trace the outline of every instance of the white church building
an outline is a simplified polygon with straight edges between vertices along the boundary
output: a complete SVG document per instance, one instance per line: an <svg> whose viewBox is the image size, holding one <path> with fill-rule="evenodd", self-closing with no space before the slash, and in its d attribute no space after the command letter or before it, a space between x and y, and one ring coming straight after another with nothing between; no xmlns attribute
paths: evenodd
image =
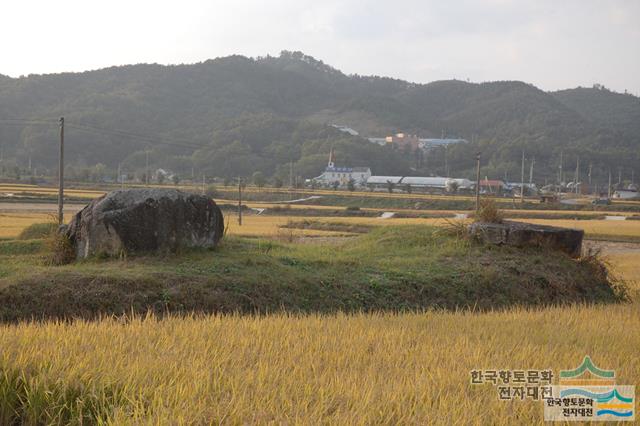
<svg viewBox="0 0 640 426"><path fill-rule="evenodd" d="M323 186L331 186L338 182L339 186L347 186L350 180L352 180L356 186L365 186L368 180L371 175L371 171L369 167L336 167L335 162L335 156L332 148L329 155L329 162L323 173L319 176L312 179L315 182Z"/></svg>

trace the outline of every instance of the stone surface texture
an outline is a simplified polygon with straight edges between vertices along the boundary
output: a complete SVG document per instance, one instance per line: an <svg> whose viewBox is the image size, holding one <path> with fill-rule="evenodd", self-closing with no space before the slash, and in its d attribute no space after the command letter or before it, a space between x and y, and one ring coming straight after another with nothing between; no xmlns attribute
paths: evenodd
<svg viewBox="0 0 640 426"><path fill-rule="evenodd" d="M79 259L97 255L118 256L124 254L155 253L173 253L182 248L200 247L211 248L216 246L224 234L224 225L223 214L214 201L209 198L172 189L131 189L111 192L91 202L73 217L69 225L62 229L71 242Z"/></svg>
<svg viewBox="0 0 640 426"><path fill-rule="evenodd" d="M519 247L539 247L563 252L572 257L576 258L580 256L584 231L580 230L517 222L506 221L502 223L486 223L480 222L469 225L469 231L471 235L481 241L492 244L499 245L507 245Z"/></svg>

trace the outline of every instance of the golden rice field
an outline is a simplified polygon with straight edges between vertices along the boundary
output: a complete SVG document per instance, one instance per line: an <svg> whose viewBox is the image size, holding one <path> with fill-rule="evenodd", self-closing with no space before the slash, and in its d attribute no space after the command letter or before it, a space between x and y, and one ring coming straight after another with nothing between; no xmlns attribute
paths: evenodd
<svg viewBox="0 0 640 426"><path fill-rule="evenodd" d="M375 217L304 217L288 216L284 213L278 216L243 215L243 226L238 225L237 215L227 215L226 220L229 232L236 235L249 236L262 236L273 235L278 232L279 227L289 221L312 220L343 223L373 225L396 224L421 224L440 225L448 223L451 219L411 218L400 218L382 219ZM574 220L542 219L525 219L526 222L581 229L585 231L587 237L591 236L595 237L599 236L640 237L640 221ZM31 212L0 213L0 238L8 238L15 237L25 228L31 224L51 220L52 216L50 213ZM330 231L301 230L303 235L336 235ZM65 218L69 219L71 215L67 213Z"/></svg>
<svg viewBox="0 0 640 426"><path fill-rule="evenodd" d="M542 423L542 403L534 401L500 401L492 384L471 386L469 372L474 369L552 369L557 375L560 369L574 369L588 353L599 367L616 370L618 383L640 385L640 301L622 305L561 307L538 309L514 309L494 313L436 312L397 314L227 316L176 317L162 320L152 317L123 320L108 318L98 321L55 322L0 325L0 401L8 380L19 380L32 424L42 424L40 416L49 415L54 424L66 424L64 415L99 416L102 423L114 425L215 424L489 424L504 425ZM264 236L275 235L288 220L314 220L381 225L388 223L444 223L443 219L303 218L280 216L245 216L242 228L238 226L236 216L228 215L230 234ZM535 220L539 223L580 227L591 233L640 235L640 222ZM640 295L640 253L636 250L612 251L608 257L616 271L629 281L633 295ZM14 237L29 224L49 220L47 213L0 213L0 237ZM312 231L309 235L331 235L330 231ZM0 402L0 424L4 408Z"/></svg>
<svg viewBox="0 0 640 426"><path fill-rule="evenodd" d="M26 194L42 195L57 196L58 192L58 187L43 187L34 185L18 184L0 184L0 193L5 194L23 195ZM94 198L103 195L105 191L82 189L65 189L65 197L76 198Z"/></svg>
<svg viewBox="0 0 640 426"><path fill-rule="evenodd" d="M46 222L52 220L50 215L45 213L0 213L0 238L14 238L18 236L22 230L32 224L37 223Z"/></svg>
<svg viewBox="0 0 640 426"><path fill-rule="evenodd" d="M127 322L111 319L93 322L0 325L0 364L23 374L35 417L40 403L49 407L53 415L65 405L81 412L82 407L98 406L106 424L328 424L521 424L542 423L542 403L534 401L498 401L497 390L490 384L470 386L470 369L553 369L574 369L588 353L600 367L615 369L619 383L640 384L640 332L640 311L637 303L623 306L575 307L476 314L435 312L408 314L381 314L285 316L216 316L164 319L146 318Z"/></svg>

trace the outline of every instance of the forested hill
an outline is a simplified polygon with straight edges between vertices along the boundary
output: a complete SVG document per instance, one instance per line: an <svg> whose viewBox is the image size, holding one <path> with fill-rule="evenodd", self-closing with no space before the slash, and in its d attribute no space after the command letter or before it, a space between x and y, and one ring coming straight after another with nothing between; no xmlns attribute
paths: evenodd
<svg viewBox="0 0 640 426"><path fill-rule="evenodd" d="M553 93L554 97L568 107L576 111L586 119L602 127L608 127L632 136L640 136L640 98L632 95L613 92L600 87L601 88L582 88L560 91Z"/></svg>
<svg viewBox="0 0 640 426"><path fill-rule="evenodd" d="M569 163L579 154L583 164L593 163L596 176L611 167L630 167L640 159L640 103L637 97L609 92L605 89L576 89L548 93L521 82L495 82L478 84L456 81L415 84L395 79L354 75L348 76L322 62L298 52L283 52L280 56L252 59L240 56L226 57L191 65L132 65L87 72L10 78L0 75L0 142L3 154L2 169L25 168L30 160L33 168L54 169L57 159L57 117L65 116L68 165L79 169L102 164L113 171L120 163L124 170L140 172L144 167L148 150L151 167L160 167L188 175L192 173L222 176L249 175L258 170L269 176L287 174L292 161L297 175L304 177L316 176L325 165L329 149L335 146L339 165L369 165L376 174L444 174L444 151L433 151L421 162L413 155L370 144L365 138L344 134L326 124L349 125L365 137L381 137L396 131L417 133L422 137L460 137L479 141L449 149L446 156L452 175L471 175L476 150L483 151L484 175L498 178L519 173L522 149L536 159L536 176L555 176L560 150Z"/></svg>

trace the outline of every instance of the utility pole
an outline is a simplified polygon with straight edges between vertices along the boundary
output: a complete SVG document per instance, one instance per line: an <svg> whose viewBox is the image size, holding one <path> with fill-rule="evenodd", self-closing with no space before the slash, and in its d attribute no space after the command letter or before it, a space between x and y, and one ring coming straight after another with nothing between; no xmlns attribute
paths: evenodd
<svg viewBox="0 0 640 426"><path fill-rule="evenodd" d="M480 168L481 152L478 152L476 158L477 162L476 179L476 209L476 213L479 212L480 206Z"/></svg>
<svg viewBox="0 0 640 426"><path fill-rule="evenodd" d="M444 148L444 163L445 171L444 169L445 177L449 177L448 164L447 152L448 153L447 145L445 145Z"/></svg>
<svg viewBox="0 0 640 426"><path fill-rule="evenodd" d="M121 176L121 163L118 163L117 174L116 184L120 183L122 187Z"/></svg>
<svg viewBox="0 0 640 426"><path fill-rule="evenodd" d="M622 183L621 178L622 170L619 166L618 171L618 186Z"/></svg>
<svg viewBox="0 0 640 426"><path fill-rule="evenodd" d="M578 194L579 192L578 188L579 180L579 157L577 157L576 169L575 174L575 194Z"/></svg>
<svg viewBox="0 0 640 426"><path fill-rule="evenodd" d="M525 158L525 154L523 149L522 154L521 173L521 204L525 203L524 202L524 176Z"/></svg>
<svg viewBox="0 0 640 426"><path fill-rule="evenodd" d="M205 179L205 174L203 174L202 179L202 191L201 189L202 195L205 195L205 183L206 177Z"/></svg>
<svg viewBox="0 0 640 426"><path fill-rule="evenodd" d="M611 188L612 182L611 169L609 169L608 189L608 199L612 198L611 197Z"/></svg>
<svg viewBox="0 0 640 426"><path fill-rule="evenodd" d="M148 146L145 152L146 154L146 164L145 179L145 183L147 187L148 187L150 179L149 178L149 153Z"/></svg>
<svg viewBox="0 0 640 426"><path fill-rule="evenodd" d="M533 157L532 160L530 167L529 185L530 184L531 186L533 179L533 173L535 161L535 157Z"/></svg>
<svg viewBox="0 0 640 426"><path fill-rule="evenodd" d="M293 188L293 161L290 161L290 183L289 187L292 188Z"/></svg>
<svg viewBox="0 0 640 426"><path fill-rule="evenodd" d="M559 185L562 185L563 181L563 151L561 151L560 156L559 175Z"/></svg>
<svg viewBox="0 0 640 426"><path fill-rule="evenodd" d="M64 221L63 210L64 184L64 117L61 117L59 121L60 125L60 133L59 156L59 164L58 201L58 224L62 225Z"/></svg>
<svg viewBox="0 0 640 426"><path fill-rule="evenodd" d="M240 177L238 179L238 222L239 226L242 226L242 181Z"/></svg>

